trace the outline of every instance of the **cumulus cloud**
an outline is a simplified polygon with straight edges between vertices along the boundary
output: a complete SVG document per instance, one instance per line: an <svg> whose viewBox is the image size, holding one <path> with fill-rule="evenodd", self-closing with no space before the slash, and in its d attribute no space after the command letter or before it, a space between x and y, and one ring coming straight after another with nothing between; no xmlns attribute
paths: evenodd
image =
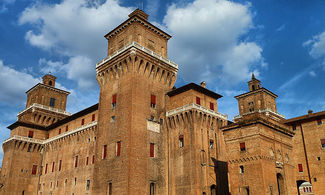
<svg viewBox="0 0 325 195"><path fill-rule="evenodd" d="M4 64L2 60L0 60L0 87L1 91L0 96L0 102L8 102L12 104L16 104L20 105L24 103L25 99L26 99L25 92L40 81L40 79L36 78L31 75L27 73L18 71Z"/></svg>
<svg viewBox="0 0 325 195"><path fill-rule="evenodd" d="M29 24L33 27L25 34L25 39L32 45L40 48L46 51L54 52L68 58L69 65L65 66L65 70L69 78L76 81L80 88L92 87L96 82L94 71L96 63L106 56L107 48L107 42L103 36L112 29L125 20L133 8L124 7L120 6L118 0L108 0L104 2L99 1L81 0L63 0L62 2L54 4L37 3L25 9L19 18L19 24ZM48 69L44 68L40 71L51 71L59 64L52 64Z"/></svg>
<svg viewBox="0 0 325 195"><path fill-rule="evenodd" d="M316 75L315 71L310 71L309 74L311 77L315 77Z"/></svg>
<svg viewBox="0 0 325 195"><path fill-rule="evenodd" d="M266 65L263 59L262 53L262 49L256 42L241 41L242 36L246 34L254 27L252 19L253 15L250 10L250 4L242 4L224 0L197 0L184 6L179 6L175 4L170 6L164 19L164 23L170 33L174 38L170 40L169 49L169 54L180 66L180 75L186 80L201 81L199 80L214 81L218 79L225 82L234 84L240 81L249 79L251 72L258 72L258 68Z"/></svg>
<svg viewBox="0 0 325 195"><path fill-rule="evenodd" d="M315 59L319 59L323 61L323 65L325 65L325 31L315 36L311 39L303 43L303 46L311 48L310 49L309 54L311 54L309 55Z"/></svg>

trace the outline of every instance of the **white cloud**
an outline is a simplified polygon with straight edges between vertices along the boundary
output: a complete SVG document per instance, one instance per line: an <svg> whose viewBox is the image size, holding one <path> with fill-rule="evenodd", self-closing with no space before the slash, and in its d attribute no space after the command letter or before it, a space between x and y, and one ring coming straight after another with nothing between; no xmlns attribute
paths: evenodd
<svg viewBox="0 0 325 195"><path fill-rule="evenodd" d="M277 31L275 32L279 32L282 31L287 27L285 26L287 25L283 24L275 30Z"/></svg>
<svg viewBox="0 0 325 195"><path fill-rule="evenodd" d="M1 91L0 96L0 102L6 102L12 104L16 104L20 105L24 103L24 101L26 98L25 92L40 81L40 79L36 78L31 75L27 73L18 71L6 65L4 65L2 60L0 60L0 87Z"/></svg>
<svg viewBox="0 0 325 195"><path fill-rule="evenodd" d="M325 55L325 31L321 33L320 34L315 36L311 39L303 43L303 46L310 47L310 51L309 52L310 56L314 58L315 59L324 59Z"/></svg>
<svg viewBox="0 0 325 195"><path fill-rule="evenodd" d="M316 75L315 71L310 71L309 74L310 76L315 77Z"/></svg>
<svg viewBox="0 0 325 195"><path fill-rule="evenodd" d="M250 9L250 4L241 4L224 0L195 0L194 2L182 7L174 4L170 6L164 19L164 23L174 38L170 40L169 49L169 54L180 66L180 74L186 80L200 81L201 80L212 81L220 78L222 81L234 84L240 81L249 79L251 72L259 72L255 69L266 65L262 56L262 49L256 42L240 41L241 37L248 33L253 27L252 16Z"/></svg>
<svg viewBox="0 0 325 195"><path fill-rule="evenodd" d="M29 24L33 27L26 33L25 38L31 45L38 47L44 50L53 52L69 58L69 62L73 63L66 67L68 78L76 80L80 88L92 87L97 82L94 74L95 64L107 55L107 41L103 36L123 21L134 8L121 7L118 0L108 0L102 3L97 3L101 1L79 0L63 0L62 2L54 4L37 3L30 7L24 10L19 19L19 24ZM48 69L44 68L41 71L53 70L57 64L53 64Z"/></svg>
<svg viewBox="0 0 325 195"><path fill-rule="evenodd" d="M6 12L8 9L8 5L14 4L15 2L15 0L2 0L2 2L0 2L0 14Z"/></svg>

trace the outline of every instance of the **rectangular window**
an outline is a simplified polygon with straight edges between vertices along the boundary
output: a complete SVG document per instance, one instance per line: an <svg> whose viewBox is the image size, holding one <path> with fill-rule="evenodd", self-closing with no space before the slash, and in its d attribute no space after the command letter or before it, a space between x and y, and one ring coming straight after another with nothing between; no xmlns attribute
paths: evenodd
<svg viewBox="0 0 325 195"><path fill-rule="evenodd" d="M245 172L244 167L243 165L240 165L240 173L243 174Z"/></svg>
<svg viewBox="0 0 325 195"><path fill-rule="evenodd" d="M89 163L89 157L86 157L86 167Z"/></svg>
<svg viewBox="0 0 325 195"><path fill-rule="evenodd" d="M66 132L67 132L69 128L68 129L68 125L66 125Z"/></svg>
<svg viewBox="0 0 325 195"><path fill-rule="evenodd" d="M55 98L50 98L50 106L53 107L55 106Z"/></svg>
<svg viewBox="0 0 325 195"><path fill-rule="evenodd" d="M111 123L115 122L115 116L112 116L111 119Z"/></svg>
<svg viewBox="0 0 325 195"><path fill-rule="evenodd" d="M90 180L87 180L86 186L86 190L89 190L90 186Z"/></svg>
<svg viewBox="0 0 325 195"><path fill-rule="evenodd" d="M112 97L112 108L116 108L116 106L117 94L114 94Z"/></svg>
<svg viewBox="0 0 325 195"><path fill-rule="evenodd" d="M58 183L59 183L57 180L56 187L58 187Z"/></svg>
<svg viewBox="0 0 325 195"><path fill-rule="evenodd" d="M33 133L33 131L29 131L28 136L29 138L33 138L34 131Z"/></svg>
<svg viewBox="0 0 325 195"><path fill-rule="evenodd" d="M58 134L60 135L61 133L61 129L60 127Z"/></svg>
<svg viewBox="0 0 325 195"><path fill-rule="evenodd" d="M62 160L59 160L59 170L57 171L61 171L62 165Z"/></svg>
<svg viewBox="0 0 325 195"><path fill-rule="evenodd" d="M240 145L240 151L246 151L245 142L241 142Z"/></svg>
<svg viewBox="0 0 325 195"><path fill-rule="evenodd" d="M320 119L318 119L317 122L318 125L321 125L322 124L322 120Z"/></svg>
<svg viewBox="0 0 325 195"><path fill-rule="evenodd" d="M294 130L296 130L296 125L293 125L292 128Z"/></svg>
<svg viewBox="0 0 325 195"><path fill-rule="evenodd" d="M37 165L33 165L32 168L32 175L36 175L37 173Z"/></svg>
<svg viewBox="0 0 325 195"><path fill-rule="evenodd" d="M48 164L46 164L45 169L45 175L47 172Z"/></svg>
<svg viewBox="0 0 325 195"><path fill-rule="evenodd" d="M209 144L209 148L212 149L214 144L214 140L210 139Z"/></svg>
<svg viewBox="0 0 325 195"><path fill-rule="evenodd" d="M112 195L112 183L110 182L108 186L108 195Z"/></svg>
<svg viewBox="0 0 325 195"><path fill-rule="evenodd" d="M325 139L321 139L321 145L324 150L325 147Z"/></svg>
<svg viewBox="0 0 325 195"><path fill-rule="evenodd" d="M92 114L92 121L95 121L95 114Z"/></svg>
<svg viewBox="0 0 325 195"><path fill-rule="evenodd" d="M120 156L121 148L121 141L118 141L116 144L116 156Z"/></svg>
<svg viewBox="0 0 325 195"><path fill-rule="evenodd" d="M184 147L184 137L185 136L181 135L179 137L179 146L180 148Z"/></svg>
<svg viewBox="0 0 325 195"><path fill-rule="evenodd" d="M85 123L85 119L82 119L81 124L82 125L86 124Z"/></svg>
<svg viewBox="0 0 325 195"><path fill-rule="evenodd" d="M299 172L303 172L303 169L302 164L298 164L298 170Z"/></svg>
<svg viewBox="0 0 325 195"><path fill-rule="evenodd" d="M155 195L155 183L151 182L153 183L150 183L150 195Z"/></svg>
<svg viewBox="0 0 325 195"><path fill-rule="evenodd" d="M94 164L95 160L95 156L93 154L92 159L92 164Z"/></svg>
<svg viewBox="0 0 325 195"><path fill-rule="evenodd" d="M103 148L103 155L102 159L106 159L107 153L107 145L104 145Z"/></svg>
<svg viewBox="0 0 325 195"><path fill-rule="evenodd" d="M155 108L156 106L156 96L155 95L151 95L151 108Z"/></svg>
<svg viewBox="0 0 325 195"><path fill-rule="evenodd" d="M53 162L52 165L52 172L54 172L55 164L55 162Z"/></svg>
<svg viewBox="0 0 325 195"><path fill-rule="evenodd" d="M213 110L214 110L214 103L210 102L210 109Z"/></svg>
<svg viewBox="0 0 325 195"><path fill-rule="evenodd" d="M75 159L75 167L79 166L78 165L78 156L76 156Z"/></svg>
<svg viewBox="0 0 325 195"><path fill-rule="evenodd" d="M196 104L201 105L200 100L200 98L198 97L196 97Z"/></svg>
<svg viewBox="0 0 325 195"><path fill-rule="evenodd" d="M155 147L154 143L150 143L150 157L154 157L154 145Z"/></svg>
<svg viewBox="0 0 325 195"><path fill-rule="evenodd" d="M74 185L78 184L77 183L77 178L75 177L74 181Z"/></svg>

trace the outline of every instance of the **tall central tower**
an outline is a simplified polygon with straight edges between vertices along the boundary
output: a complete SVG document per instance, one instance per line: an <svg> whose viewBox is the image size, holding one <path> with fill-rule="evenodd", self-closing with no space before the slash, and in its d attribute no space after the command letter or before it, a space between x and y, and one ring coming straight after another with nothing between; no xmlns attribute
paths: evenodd
<svg viewBox="0 0 325 195"><path fill-rule="evenodd" d="M149 15L138 9L129 15L128 19L105 36L108 41L108 56L96 65L97 77L100 88L98 131L96 150L96 159L94 175L95 180L93 188L94 194L148 194L152 193L165 195L167 187L167 136L163 129L166 107L165 102L166 94L174 85L178 68L176 64L167 59L167 41L172 37L147 21Z"/></svg>

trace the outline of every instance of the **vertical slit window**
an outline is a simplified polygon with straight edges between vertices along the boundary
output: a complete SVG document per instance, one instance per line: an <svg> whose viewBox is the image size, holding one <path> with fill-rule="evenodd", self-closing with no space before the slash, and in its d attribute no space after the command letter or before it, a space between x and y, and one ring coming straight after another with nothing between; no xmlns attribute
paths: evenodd
<svg viewBox="0 0 325 195"><path fill-rule="evenodd" d="M92 114L92 121L95 121L95 114Z"/></svg>
<svg viewBox="0 0 325 195"><path fill-rule="evenodd" d="M212 149L213 149L214 141L215 140L210 139L209 144L209 148Z"/></svg>
<svg viewBox="0 0 325 195"><path fill-rule="evenodd" d="M55 98L50 98L50 106L53 107L55 106Z"/></svg>
<svg viewBox="0 0 325 195"><path fill-rule="evenodd" d="M86 160L86 167L89 163L89 157L87 155Z"/></svg>
<svg viewBox="0 0 325 195"><path fill-rule="evenodd" d="M62 160L59 160L59 170L57 171L61 171L62 165Z"/></svg>
<svg viewBox="0 0 325 195"><path fill-rule="evenodd" d="M61 133L61 129L60 127L58 134L60 135Z"/></svg>
<svg viewBox="0 0 325 195"><path fill-rule="evenodd" d="M66 130L67 132L69 128L67 124L66 126Z"/></svg>
<svg viewBox="0 0 325 195"><path fill-rule="evenodd" d="M154 157L154 148L155 144L154 143L150 143L150 157Z"/></svg>
<svg viewBox="0 0 325 195"><path fill-rule="evenodd" d="M117 94L114 94L112 97L112 108L116 108L116 106Z"/></svg>
<svg viewBox="0 0 325 195"><path fill-rule="evenodd" d="M116 156L120 156L121 150L121 141L118 141L116 144Z"/></svg>
<svg viewBox="0 0 325 195"><path fill-rule="evenodd" d="M302 164L298 164L298 170L299 172L303 172L303 168Z"/></svg>
<svg viewBox="0 0 325 195"><path fill-rule="evenodd" d="M52 165L52 172L54 172L55 164L55 162L53 162Z"/></svg>
<svg viewBox="0 0 325 195"><path fill-rule="evenodd" d="M151 107L151 108L155 108L156 106L156 96L155 95L151 95L151 105L150 103Z"/></svg>
<svg viewBox="0 0 325 195"><path fill-rule="evenodd" d="M76 156L75 159L75 166L74 164L75 168L78 166L78 156Z"/></svg>
<svg viewBox="0 0 325 195"><path fill-rule="evenodd" d="M244 167L243 165L240 165L240 173L243 174L245 172Z"/></svg>
<svg viewBox="0 0 325 195"><path fill-rule="evenodd" d="M49 164L46 164L45 169L45 175L47 173L48 165Z"/></svg>
<svg viewBox="0 0 325 195"><path fill-rule="evenodd" d="M108 187L108 195L112 195L112 182L109 182Z"/></svg>
<svg viewBox="0 0 325 195"><path fill-rule="evenodd" d="M85 123L85 119L82 119L81 124L82 125L86 124Z"/></svg>
<svg viewBox="0 0 325 195"><path fill-rule="evenodd" d="M89 190L90 186L90 180L87 180L86 186L86 190Z"/></svg>
<svg viewBox="0 0 325 195"><path fill-rule="evenodd" d="M92 164L94 164L95 160L95 156L93 154L92 159Z"/></svg>
<svg viewBox="0 0 325 195"><path fill-rule="evenodd" d="M155 183L151 182L153 183L150 183L150 195L155 195Z"/></svg>
<svg viewBox="0 0 325 195"><path fill-rule="evenodd" d="M106 159L107 153L107 145L104 145L103 148L103 158L101 159Z"/></svg>

